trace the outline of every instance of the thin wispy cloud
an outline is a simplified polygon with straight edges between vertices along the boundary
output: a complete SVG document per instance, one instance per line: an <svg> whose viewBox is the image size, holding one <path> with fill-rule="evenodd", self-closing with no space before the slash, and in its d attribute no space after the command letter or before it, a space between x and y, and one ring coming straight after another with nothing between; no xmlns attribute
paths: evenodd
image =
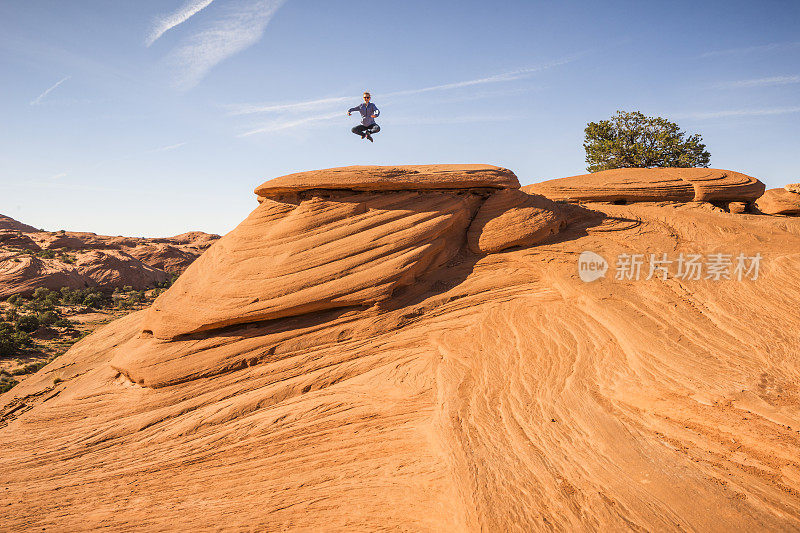
<svg viewBox="0 0 800 533"><path fill-rule="evenodd" d="M775 43L746 47L733 48L720 50L709 51L700 55L701 58L705 58L731 55L735 55L755 53L775 51L800 48L800 41L795 41L793 42Z"/></svg>
<svg viewBox="0 0 800 533"><path fill-rule="evenodd" d="M66 172L62 172L49 177L48 179L52 180L56 180L67 176L69 174Z"/></svg>
<svg viewBox="0 0 800 533"><path fill-rule="evenodd" d="M800 113L800 106L796 107L773 108L759 109L749 109L727 110L712 112L702 112L679 114L675 114L676 118L697 119L701 120L705 119L728 118L733 117L756 116L781 115Z"/></svg>
<svg viewBox="0 0 800 533"><path fill-rule="evenodd" d="M416 95L434 91L450 90L479 85L512 81L527 78L535 73L573 62L580 58L584 54L582 53L548 63L532 67L524 68L500 74L469 80L415 89L392 92L385 95L389 97L394 96Z"/></svg>
<svg viewBox="0 0 800 533"><path fill-rule="evenodd" d="M185 43L174 50L168 58L168 62L176 71L175 87L186 91L198 84L212 68L224 60L253 45L260 40L270 21L286 0L241 0L227 5L226 13L201 31L189 37Z"/></svg>
<svg viewBox="0 0 800 533"><path fill-rule="evenodd" d="M282 104L265 104L261 105L255 104L249 104L233 105L225 106L232 110L228 114L234 116L251 114L275 112L302 112L329 106L333 104L339 104L354 99L351 97L335 97L331 98L327 98Z"/></svg>
<svg viewBox="0 0 800 533"><path fill-rule="evenodd" d="M71 78L71 76L67 76L60 80L40 94L40 95L29 103L29 105L34 106L39 105L45 97L49 96L48 95L62 84Z"/></svg>
<svg viewBox="0 0 800 533"><path fill-rule="evenodd" d="M765 87L772 86L777 86L800 83L800 76L795 75L793 76L781 76L753 79L724 82L716 84L715 87L720 88L728 88L732 89L739 88Z"/></svg>
<svg viewBox="0 0 800 533"><path fill-rule="evenodd" d="M166 146L160 147L143 153L151 153L165 152L177 149L186 145L190 143L187 142L178 143Z"/></svg>
<svg viewBox="0 0 800 533"><path fill-rule="evenodd" d="M274 132L284 130L291 129L317 122L332 120L337 118L341 120L344 116L341 111L336 113L306 117L301 119L285 120L278 120L262 125L257 128L238 135L240 138L262 133Z"/></svg>
<svg viewBox="0 0 800 533"><path fill-rule="evenodd" d="M432 92L452 90L489 84L508 82L527 78L538 72L570 63L577 60L587 52L583 52L557 60L536 66L523 68L503 73L467 80L419 88L383 93L373 93L384 100L395 97L410 96ZM230 109L230 115L241 115L267 113L303 112L326 107L353 100L353 96L340 96L289 103L273 104L243 104L226 106Z"/></svg>
<svg viewBox="0 0 800 533"><path fill-rule="evenodd" d="M475 115L473 116L445 117L398 117L386 121L386 124L395 125L437 125L460 124L474 123L495 122L504 122L508 121L519 120L519 117L508 115Z"/></svg>
<svg viewBox="0 0 800 533"><path fill-rule="evenodd" d="M145 40L145 44L148 48L165 33L175 27L185 22L190 18L211 4L215 0L189 0L175 12L157 18L151 32Z"/></svg>

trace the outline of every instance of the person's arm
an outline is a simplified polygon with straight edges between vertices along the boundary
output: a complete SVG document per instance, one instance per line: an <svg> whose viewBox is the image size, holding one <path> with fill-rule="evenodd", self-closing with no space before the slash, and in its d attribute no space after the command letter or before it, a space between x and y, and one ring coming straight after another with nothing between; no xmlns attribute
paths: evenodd
<svg viewBox="0 0 800 533"><path fill-rule="evenodd" d="M373 103L374 112L372 116L374 117L378 117L380 114L380 112L378 108Z"/></svg>
<svg viewBox="0 0 800 533"><path fill-rule="evenodd" d="M348 114L355 111L359 111L359 107L361 106L358 106L348 109Z"/></svg>

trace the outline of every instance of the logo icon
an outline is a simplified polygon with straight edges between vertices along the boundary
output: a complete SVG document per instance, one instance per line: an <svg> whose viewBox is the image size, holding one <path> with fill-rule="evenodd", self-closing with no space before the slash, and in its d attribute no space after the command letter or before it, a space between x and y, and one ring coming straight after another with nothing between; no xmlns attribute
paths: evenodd
<svg viewBox="0 0 800 533"><path fill-rule="evenodd" d="M591 251L583 251L580 255L578 261L578 271L580 279L585 282L592 282L600 278L604 277L608 269L608 263L603 257L598 254Z"/></svg>

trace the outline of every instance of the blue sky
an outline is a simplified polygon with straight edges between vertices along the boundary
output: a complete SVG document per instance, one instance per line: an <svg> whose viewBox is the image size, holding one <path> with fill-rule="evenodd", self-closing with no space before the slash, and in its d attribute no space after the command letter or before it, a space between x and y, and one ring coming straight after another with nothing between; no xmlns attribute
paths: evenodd
<svg viewBox="0 0 800 533"><path fill-rule="evenodd" d="M252 190L265 179L303 170L360 164L488 163L512 168L523 184L585 172L583 130L587 122L610 117L619 108L675 119L688 133L701 133L712 155L711 167L737 170L760 178L769 188L800 180L800 2L509 1L505 2L450 1L194 0L0 0L0 212L38 227L160 237L195 229L225 234L256 206ZM349 133L357 119L345 115L367 89L380 109L382 130L372 145Z"/></svg>

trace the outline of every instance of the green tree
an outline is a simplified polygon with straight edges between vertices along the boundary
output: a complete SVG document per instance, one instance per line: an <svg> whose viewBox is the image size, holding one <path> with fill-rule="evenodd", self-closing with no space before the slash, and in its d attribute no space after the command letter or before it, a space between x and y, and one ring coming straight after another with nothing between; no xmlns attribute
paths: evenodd
<svg viewBox="0 0 800 533"><path fill-rule="evenodd" d="M586 152L587 171L592 172L620 168L686 167L709 167L710 155L698 134L687 136L677 124L660 117L648 117L637 111L631 112L617 111L616 115L609 120L589 123L585 129L584 147Z"/></svg>

